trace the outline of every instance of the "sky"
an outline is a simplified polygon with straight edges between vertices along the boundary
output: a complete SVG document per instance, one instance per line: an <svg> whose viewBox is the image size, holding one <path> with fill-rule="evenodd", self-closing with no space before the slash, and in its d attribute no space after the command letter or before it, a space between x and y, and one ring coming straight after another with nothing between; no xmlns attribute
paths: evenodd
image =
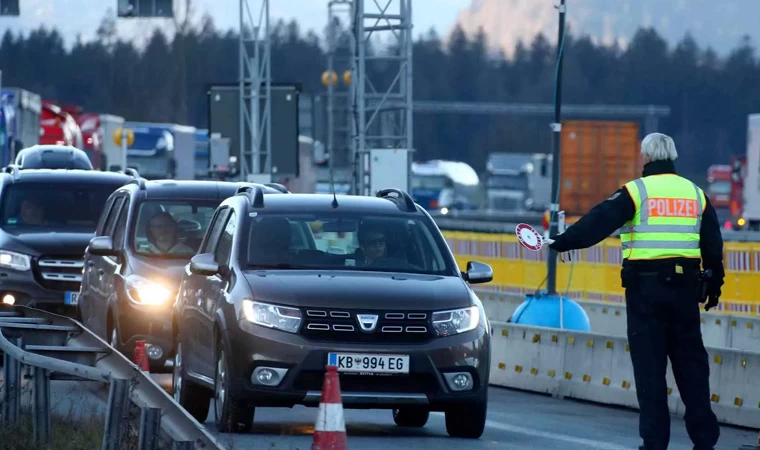
<svg viewBox="0 0 760 450"><path fill-rule="evenodd" d="M109 9L115 12L118 0L20 0L22 17L10 18L0 18L0 31L10 30L26 32L43 24L48 27L57 27L63 34L69 45L79 33L84 41L93 39L98 25ZM413 5L414 28L416 36L426 32L434 26L441 34L445 34L454 24L460 11L470 5L471 0L414 0ZM304 30L312 29L321 35L327 22L328 13L327 0L270 0L270 21L295 19ZM199 18L206 12L211 13L217 28L239 30L239 0L193 0L195 17ZM166 26L170 21L158 19L122 19L119 23L119 32L126 37L144 35L147 27L149 31L158 26ZM262 0L246 0L254 15L261 10ZM367 10L371 7L376 11L375 0L367 0ZM391 10L398 11L398 1L391 1ZM389 0L376 0L383 8ZM185 0L173 0L182 4ZM344 12L343 17L349 17ZM342 10L347 11L345 5Z"/></svg>

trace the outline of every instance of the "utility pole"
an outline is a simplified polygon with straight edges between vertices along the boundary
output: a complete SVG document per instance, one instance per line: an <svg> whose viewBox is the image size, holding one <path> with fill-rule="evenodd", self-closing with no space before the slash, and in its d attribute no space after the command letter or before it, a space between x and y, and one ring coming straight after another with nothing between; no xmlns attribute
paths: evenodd
<svg viewBox="0 0 760 450"><path fill-rule="evenodd" d="M559 196L560 182L560 154L561 132L561 119L560 115L561 109L562 68L565 30L565 19L566 11L565 0L560 0L559 11L559 24L557 54L557 66L555 88L555 108L554 121L551 125L552 130L553 142L552 185L551 193L549 236L555 235L558 231ZM554 250L548 249L549 253L547 267L547 287L548 295L557 295L556 286L557 254Z"/></svg>

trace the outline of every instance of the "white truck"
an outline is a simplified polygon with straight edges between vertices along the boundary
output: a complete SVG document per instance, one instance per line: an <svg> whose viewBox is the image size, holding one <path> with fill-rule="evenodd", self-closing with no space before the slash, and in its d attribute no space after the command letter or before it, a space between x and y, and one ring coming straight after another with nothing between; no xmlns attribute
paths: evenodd
<svg viewBox="0 0 760 450"><path fill-rule="evenodd" d="M753 231L760 231L760 114L752 114L748 116L748 125L745 176L743 186L743 217L746 222L746 228Z"/></svg>

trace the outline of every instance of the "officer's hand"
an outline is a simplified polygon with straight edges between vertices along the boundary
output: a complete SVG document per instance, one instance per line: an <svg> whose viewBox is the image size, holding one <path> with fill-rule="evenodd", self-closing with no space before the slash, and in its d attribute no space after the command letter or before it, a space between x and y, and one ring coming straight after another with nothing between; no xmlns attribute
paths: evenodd
<svg viewBox="0 0 760 450"><path fill-rule="evenodd" d="M708 300L705 305L705 311L709 311L711 309L716 307L719 303L719 296L717 295L711 294L708 296Z"/></svg>
<svg viewBox="0 0 760 450"><path fill-rule="evenodd" d="M555 242L555 240L548 238L544 238L542 242L542 247L545 246L549 246Z"/></svg>

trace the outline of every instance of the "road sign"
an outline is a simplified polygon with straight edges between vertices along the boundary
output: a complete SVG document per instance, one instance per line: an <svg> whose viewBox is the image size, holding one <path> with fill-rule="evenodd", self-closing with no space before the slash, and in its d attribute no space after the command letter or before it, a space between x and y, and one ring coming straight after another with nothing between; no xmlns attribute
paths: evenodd
<svg viewBox="0 0 760 450"><path fill-rule="evenodd" d="M174 16L173 7L174 0L117 0L117 14L119 18L171 18Z"/></svg>
<svg viewBox="0 0 760 450"><path fill-rule="evenodd" d="M0 16L20 16L20 11L19 0L0 0Z"/></svg>
<svg viewBox="0 0 760 450"><path fill-rule="evenodd" d="M122 147L122 142L123 128L119 127L114 130L112 137L115 144ZM127 147L133 146L134 141L134 133L132 129L126 128L127 136Z"/></svg>
<svg viewBox="0 0 760 450"><path fill-rule="evenodd" d="M533 251L538 251L542 248L543 240L540 234L531 226L524 223L516 225L516 235L521 245L526 248Z"/></svg>

